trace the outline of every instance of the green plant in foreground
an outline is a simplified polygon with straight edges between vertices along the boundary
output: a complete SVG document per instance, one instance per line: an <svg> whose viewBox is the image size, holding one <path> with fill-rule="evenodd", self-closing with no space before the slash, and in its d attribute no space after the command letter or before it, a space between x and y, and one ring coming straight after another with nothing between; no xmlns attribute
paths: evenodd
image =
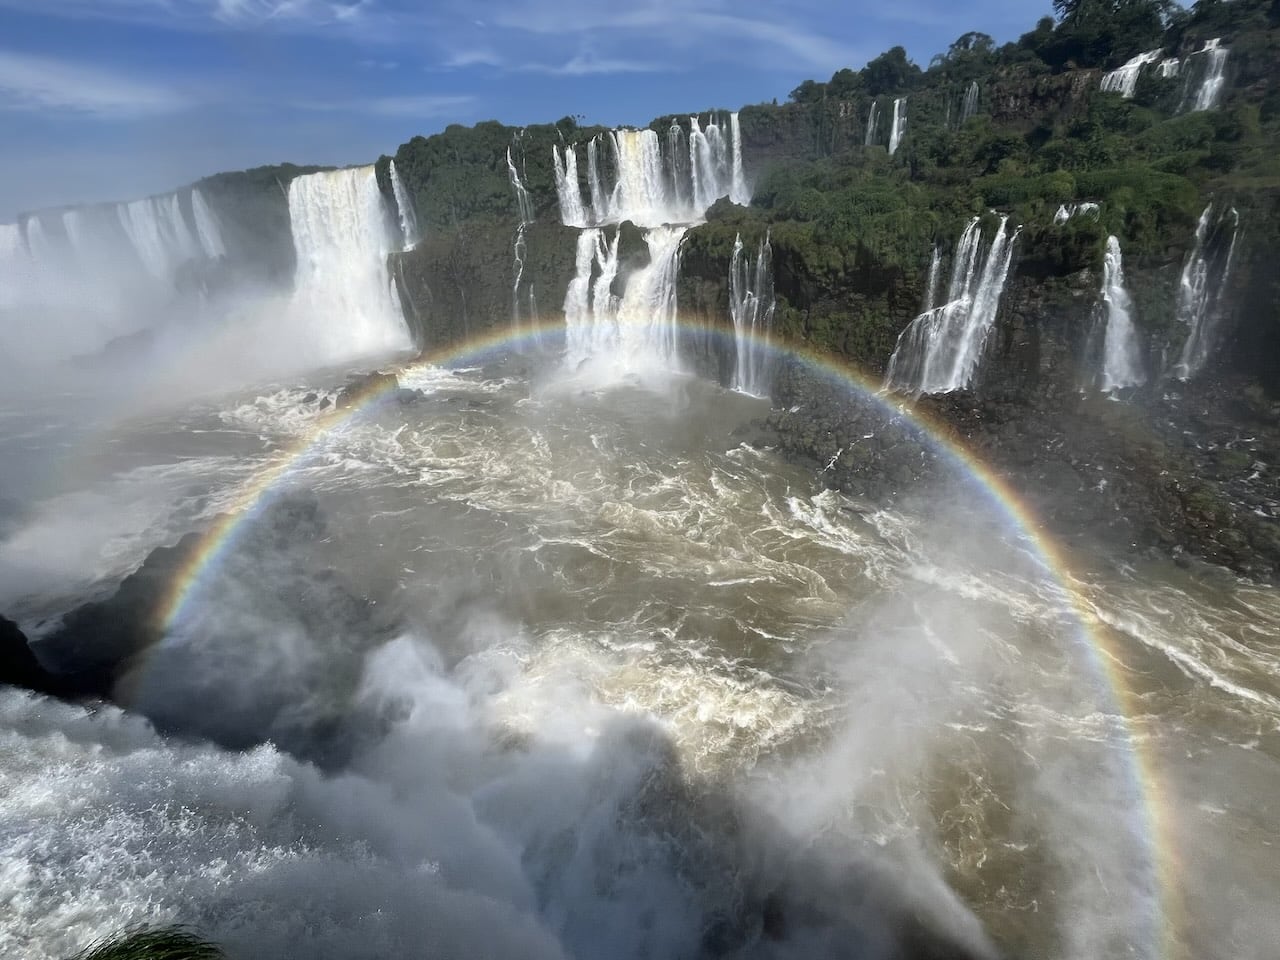
<svg viewBox="0 0 1280 960"><path fill-rule="evenodd" d="M106 937L82 951L72 960L223 960L224 955L218 947L181 928L135 929L126 930Z"/></svg>

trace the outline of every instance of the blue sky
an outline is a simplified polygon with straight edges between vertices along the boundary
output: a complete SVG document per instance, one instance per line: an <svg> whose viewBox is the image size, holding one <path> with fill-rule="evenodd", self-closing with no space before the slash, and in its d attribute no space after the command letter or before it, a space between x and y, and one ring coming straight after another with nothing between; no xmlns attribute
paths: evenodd
<svg viewBox="0 0 1280 960"><path fill-rule="evenodd" d="M819 0L413 0L0 0L0 221L26 210L75 202L129 198L165 190L212 172L274 162L344 164L370 161L413 135L488 118L521 125L581 113L589 123L642 124L657 115L781 99L804 78L824 79L841 66L857 66L898 42L922 65L967 30L983 30L1002 42L1029 30L1050 8L1050 0L884 0L872 3Z"/></svg>

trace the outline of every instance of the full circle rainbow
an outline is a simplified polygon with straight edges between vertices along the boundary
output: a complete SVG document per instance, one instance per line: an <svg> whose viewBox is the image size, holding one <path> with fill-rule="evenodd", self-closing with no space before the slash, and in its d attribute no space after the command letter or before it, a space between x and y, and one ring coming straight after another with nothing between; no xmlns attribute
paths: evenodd
<svg viewBox="0 0 1280 960"><path fill-rule="evenodd" d="M888 413L904 417L939 452L973 480L988 501L1015 526L1018 535L1030 545L1039 566L1067 600L1090 666L1110 695L1128 742L1130 784L1136 808L1138 839L1144 848L1151 887L1150 946L1156 956L1172 960L1180 955L1185 918L1177 887L1181 869L1153 759L1144 753L1130 721L1139 704L1126 679L1126 668L1107 630L1098 621L1089 602L1074 587L1068 561L1029 508L1003 478L959 442L942 423L921 410L884 395L878 382L850 363L796 343L777 344L759 338L756 346L796 361L839 388L850 389L862 399ZM181 625L185 612L234 545L239 534L296 467L309 456L321 439L393 393L398 387L388 380L356 394L348 406L320 417L313 427L287 447L239 493L231 510L221 515L204 533L171 582L154 616L162 637ZM487 356L530 347L565 333L562 320L495 331L422 354L396 368L401 371L430 367L455 368L482 362ZM724 337L725 329L681 320L680 332Z"/></svg>

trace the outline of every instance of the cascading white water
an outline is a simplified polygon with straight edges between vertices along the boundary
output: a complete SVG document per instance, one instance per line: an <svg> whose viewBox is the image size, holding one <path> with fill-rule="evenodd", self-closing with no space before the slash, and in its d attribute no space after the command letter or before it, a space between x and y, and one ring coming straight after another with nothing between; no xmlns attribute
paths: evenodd
<svg viewBox="0 0 1280 960"><path fill-rule="evenodd" d="M1013 247L1019 231L1009 231L1008 216L1003 216L989 250L983 256L980 218L972 218L963 233L953 258L952 275L946 303L919 315L901 334L889 362L884 385L886 389L918 393L945 393L970 386L995 320L1012 259Z"/></svg>
<svg viewBox="0 0 1280 960"><path fill-rule="evenodd" d="M1203 49L1192 55L1197 60L1189 61L1188 68L1193 62L1199 70L1188 74L1189 88L1183 104L1183 110L1190 112L1206 111L1217 108L1225 89L1226 79L1225 72L1230 49L1222 46L1220 38L1207 40Z"/></svg>
<svg viewBox="0 0 1280 960"><path fill-rule="evenodd" d="M941 249L936 243L932 251L929 269L927 273L925 299L921 313L928 313L936 307L939 294L939 285L941 281Z"/></svg>
<svg viewBox="0 0 1280 960"><path fill-rule="evenodd" d="M413 201L398 173L395 161L391 160L389 166L389 175L397 208L399 224L401 232L403 249L408 250L416 246L420 239L420 233Z"/></svg>
<svg viewBox="0 0 1280 960"><path fill-rule="evenodd" d="M864 146L870 147L874 144L877 136L878 128L879 106L878 102L873 100L869 112L865 130L864 142Z"/></svg>
<svg viewBox="0 0 1280 960"><path fill-rule="evenodd" d="M962 125L976 115L978 109L980 93L980 87L976 80L971 82L967 89L961 106L960 123Z"/></svg>
<svg viewBox="0 0 1280 960"><path fill-rule="evenodd" d="M556 187L562 221L567 226L586 227L589 222L587 212L583 201L578 172L576 146L571 144L562 148L552 147Z"/></svg>
<svg viewBox="0 0 1280 960"><path fill-rule="evenodd" d="M1062 204L1055 213L1053 220L1055 226L1061 225L1076 216L1089 216L1096 220L1100 213L1100 206L1097 202L1085 201L1086 202Z"/></svg>
<svg viewBox="0 0 1280 960"><path fill-rule="evenodd" d="M732 165L729 198L733 203L745 206L750 204L751 196L745 177L742 153L742 141L739 114L736 110L730 114L731 146Z"/></svg>
<svg viewBox="0 0 1280 960"><path fill-rule="evenodd" d="M1160 78L1167 79L1177 77L1181 69L1181 60L1175 57L1163 59L1158 66Z"/></svg>
<svg viewBox="0 0 1280 960"><path fill-rule="evenodd" d="M772 273L772 252L768 232L759 245L754 262L746 255L740 233L736 236L730 267L730 310L735 336L736 360L732 389L754 396L767 396L769 392L769 345L774 311L776 306Z"/></svg>
<svg viewBox="0 0 1280 960"><path fill-rule="evenodd" d="M688 131L675 121L662 137L654 130L621 128L598 136L587 144L587 185L591 205L584 202L577 170L576 146L554 148L557 191L562 223L584 229L578 240L576 272L565 297L567 336L566 362L575 368L587 359L602 360L606 368L619 373L641 368L678 369L676 338L676 286L679 244L689 224L701 222L710 206L725 196L737 204L750 201L737 114L717 119L688 118ZM609 237L600 229L626 221L644 228L650 263L626 276L621 297L612 292L617 282L619 232Z"/></svg>
<svg viewBox="0 0 1280 960"><path fill-rule="evenodd" d="M514 160L511 147L508 146L506 154L509 179L516 196L519 220L513 246L512 324L518 333L521 325L521 288L527 252L526 231L529 224L533 222L534 216L533 204L523 180L521 173ZM528 293L529 304L528 315L531 321L537 320L533 292L531 288Z"/></svg>
<svg viewBox="0 0 1280 960"><path fill-rule="evenodd" d="M297 263L292 306L296 319L307 328L308 346L318 357L353 357L408 347L407 329L387 271L387 256L400 244L392 239L388 212L372 165L296 177L288 186L288 205Z"/></svg>
<svg viewBox="0 0 1280 960"><path fill-rule="evenodd" d="M208 205L201 191L197 188L192 190L191 201L193 216L200 244L206 256L212 259L227 256L227 250L222 237L222 231L217 218Z"/></svg>
<svg viewBox="0 0 1280 960"><path fill-rule="evenodd" d="M905 133L906 115L905 111L906 97L894 99L892 126L888 150L890 156L895 154Z"/></svg>
<svg viewBox="0 0 1280 960"><path fill-rule="evenodd" d="M1162 51L1157 49L1139 54L1115 70L1105 74L1101 82L1101 89L1105 92L1118 92L1125 100L1134 97L1138 80L1143 68L1161 57Z"/></svg>
<svg viewBox="0 0 1280 960"><path fill-rule="evenodd" d="M1132 319L1133 308L1131 299L1125 287L1120 243L1114 235L1107 239L1101 293L1101 300L1097 323L1103 325L1103 340L1101 366L1098 382L1100 390L1109 393L1121 389L1141 385L1145 380L1141 353Z"/></svg>
<svg viewBox="0 0 1280 960"><path fill-rule="evenodd" d="M31 215L18 224L7 225L0 261L0 307L22 308L0 327L0 352L17 363L41 366L95 353L114 339L177 321L195 305L179 306L178 299L192 292L199 278L198 267L225 257L227 252L218 220L200 190L176 193L120 204L106 204Z"/></svg>
<svg viewBox="0 0 1280 960"><path fill-rule="evenodd" d="M1208 361L1215 343L1214 335L1224 314L1223 303L1239 233L1239 215L1235 207L1225 211L1214 226L1212 219L1213 207L1211 202L1203 212L1198 222L1194 247L1188 256L1181 273L1176 311L1176 316L1187 328L1187 336L1172 372L1177 379L1186 380L1196 375ZM1229 224L1231 233L1229 242L1224 242L1225 231Z"/></svg>
<svg viewBox="0 0 1280 960"><path fill-rule="evenodd" d="M158 279L169 279L175 274L177 267L198 256L198 246L183 216L177 194L164 197L153 197L121 205L117 209L121 224L146 268Z"/></svg>

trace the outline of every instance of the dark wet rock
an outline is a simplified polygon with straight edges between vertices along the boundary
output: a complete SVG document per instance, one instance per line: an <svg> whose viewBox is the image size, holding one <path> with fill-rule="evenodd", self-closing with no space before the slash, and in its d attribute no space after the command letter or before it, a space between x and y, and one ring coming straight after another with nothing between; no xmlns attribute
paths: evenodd
<svg viewBox="0 0 1280 960"><path fill-rule="evenodd" d="M379 394L389 394L399 389L399 382L395 374L382 371L373 371L368 373L351 377L337 395L336 405L337 409L344 409Z"/></svg>
<svg viewBox="0 0 1280 960"><path fill-rule="evenodd" d="M26 637L16 623L0 616L0 685L9 685L53 696L61 696L65 694L64 684L41 664L32 651Z"/></svg>
<svg viewBox="0 0 1280 960"><path fill-rule="evenodd" d="M303 397L302 402L308 404L315 403L318 399L318 394L314 392L310 392Z"/></svg>

